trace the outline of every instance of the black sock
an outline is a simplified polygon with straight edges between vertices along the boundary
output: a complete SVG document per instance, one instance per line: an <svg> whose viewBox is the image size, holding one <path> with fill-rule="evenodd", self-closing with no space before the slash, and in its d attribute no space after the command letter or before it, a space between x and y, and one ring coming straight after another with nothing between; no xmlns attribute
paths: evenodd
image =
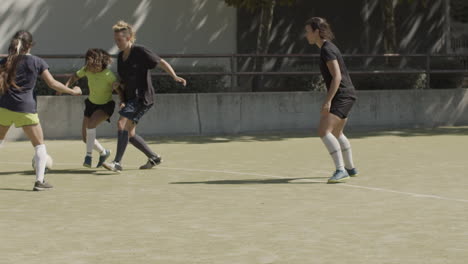
<svg viewBox="0 0 468 264"><path fill-rule="evenodd" d="M122 130L124 131L118 131L118 135L117 150L114 161L119 162L121 161L129 141L128 135L128 131Z"/></svg>
<svg viewBox="0 0 468 264"><path fill-rule="evenodd" d="M157 156L156 155L149 147L146 143L143 138L138 135L134 135L136 136L130 138L129 141L130 143L142 152L149 158L153 158Z"/></svg>

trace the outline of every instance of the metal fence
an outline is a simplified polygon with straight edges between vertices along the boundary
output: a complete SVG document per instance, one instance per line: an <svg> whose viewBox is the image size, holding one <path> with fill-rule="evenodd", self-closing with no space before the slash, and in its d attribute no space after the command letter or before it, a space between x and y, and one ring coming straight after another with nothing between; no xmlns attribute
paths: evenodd
<svg viewBox="0 0 468 264"><path fill-rule="evenodd" d="M384 70L357 70L349 69L349 73L354 75L377 74L387 74L391 75L408 74L426 74L426 88L431 88L430 79L431 74L463 74L468 75L468 54L344 54L343 58L359 58L369 60L376 58L399 58L403 59L410 58L424 58L424 65L419 69L406 69ZM317 71L239 71L237 65L238 59L273 58L292 58L296 59L319 58L320 54L267 54L263 55L255 54L159 54L163 59L206 59L219 58L228 59L230 67L228 71L210 72L176 72L181 76L201 76L205 75L218 76L231 76L231 86L234 87L236 83L235 77L242 76L293 76L316 75L321 73ZM432 69L431 63L434 58L455 58L461 62L462 68L458 69ZM41 54L36 56L46 59L82 59L85 55L56 54L52 55L48 54ZM64 78L71 76L71 74L54 74L55 77ZM156 76L166 75L166 73L160 72L155 72L151 75ZM0 54L0 58L6 56L6 54ZM113 55L114 59L117 56Z"/></svg>

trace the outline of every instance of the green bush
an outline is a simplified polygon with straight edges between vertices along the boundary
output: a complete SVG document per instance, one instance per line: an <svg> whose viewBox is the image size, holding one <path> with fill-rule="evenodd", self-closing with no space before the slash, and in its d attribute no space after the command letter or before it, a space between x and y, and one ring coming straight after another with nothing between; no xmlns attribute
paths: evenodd
<svg viewBox="0 0 468 264"><path fill-rule="evenodd" d="M289 75L282 77L278 84L288 90L293 91L326 91L327 89L324 82L322 77L319 73L315 75L300 75L292 76L294 75ZM317 71L314 67L310 65L299 65L289 68L283 69L283 71L297 72L306 72Z"/></svg>
<svg viewBox="0 0 468 264"><path fill-rule="evenodd" d="M224 80L226 76L205 75L189 76L180 76L187 80L187 86L185 87L180 84L175 82L171 77L164 75L166 76L157 76L153 77L152 82L155 89L156 93L203 93L226 92L228 89ZM199 66L195 67L177 67L177 72L223 72L226 70L221 66ZM38 79L36 86L38 96L39 95L55 95L55 91L47 86L42 79ZM89 95L89 90L86 78L82 78L75 85L79 86L83 91L83 95ZM62 83L66 83L66 79L59 79Z"/></svg>
<svg viewBox="0 0 468 264"><path fill-rule="evenodd" d="M425 88L425 74L353 74L351 78L356 89L361 90L381 90L404 89L421 89ZM266 77L269 81L264 90L273 91L326 91L326 86L320 73L316 75L277 76L271 77ZM296 65L282 69L282 71L299 72L306 72L317 71L317 65L309 64L303 65ZM395 70L395 67L381 65L377 67L380 70Z"/></svg>
<svg viewBox="0 0 468 264"><path fill-rule="evenodd" d="M464 73L435 73L430 75L430 84L431 88L436 89L442 89L461 88L463 85L464 77ZM430 64L432 70L461 70L465 67L463 63L460 59L453 57L448 58L446 57L435 57L431 59L431 66Z"/></svg>
<svg viewBox="0 0 468 264"><path fill-rule="evenodd" d="M381 90L404 89L422 89L425 85L425 74L401 74L396 75L390 74L353 74L351 78L356 89L361 90ZM282 79L277 81L277 85L285 87L292 91L326 91L326 86L320 74L319 75L291 76L282 77ZM317 68L312 65L298 65L282 70L287 71L299 71L297 72L317 71ZM394 67L388 67L380 66L378 70L394 70Z"/></svg>
<svg viewBox="0 0 468 264"><path fill-rule="evenodd" d="M38 79L36 83L36 94L39 95L55 95L55 91L48 87L46 83L41 79Z"/></svg>
<svg viewBox="0 0 468 264"><path fill-rule="evenodd" d="M183 74L179 76L187 80L187 86L185 87L180 84L175 82L170 76L158 76L153 78L153 86L155 87L156 93L209 93L224 92L229 91L225 81L226 76L212 75L208 75L184 76ZM195 67L177 67L177 72L225 72L225 69L221 66L199 66Z"/></svg>
<svg viewBox="0 0 468 264"><path fill-rule="evenodd" d="M426 84L426 74L352 74L351 78L354 85L357 90L394 90L417 89L424 89Z"/></svg>
<svg viewBox="0 0 468 264"><path fill-rule="evenodd" d="M37 95L56 95L56 91L50 88L49 88L47 84L40 78L39 77L36 83L36 91ZM84 96L89 94L89 90L86 78L85 78L78 80L75 84L75 86L79 86L82 90ZM64 83L68 80L66 79L57 78L57 80L63 83Z"/></svg>
<svg viewBox="0 0 468 264"><path fill-rule="evenodd" d="M157 93L211 93L235 91L236 87L230 87L229 80L230 76L199 75L193 76L180 76L187 80L187 87L173 81L171 77L166 75L153 77L153 85ZM406 89L426 89L426 74L354 74L350 76L357 90L383 90ZM263 86L261 91L325 91L326 87L320 74L315 75L302 75L264 76ZM458 88L462 87L464 76L462 73L444 73L442 74L431 74L430 79L431 88L436 89ZM463 64L458 58L433 57L431 60L431 69L435 70L454 69L463 69ZM226 72L223 66L198 66L196 67L177 67L177 72ZM302 72L317 71L317 65L313 64L306 64L304 65L296 65L280 69L280 71L287 71ZM388 70L403 70L398 67L397 61L388 64L374 65L365 69L366 70L378 69L383 71ZM40 78L37 83L37 95L54 95L55 91L51 90ZM84 95L89 94L86 78L78 81L77 85L81 87ZM60 82L66 82L63 78Z"/></svg>
<svg viewBox="0 0 468 264"><path fill-rule="evenodd" d="M356 89L360 90L405 89L426 89L426 74L356 74L351 76ZM435 89L444 89L459 88L463 86L464 73L450 73L436 74L434 73L430 75L430 88ZM457 58L437 57L431 57L430 69L435 70L448 70L463 69L463 62ZM401 69L398 65L399 63L397 59L392 59L388 65L373 65L372 68L367 68L366 70L378 69L379 70L396 70L425 69L425 62L419 62L424 64L416 68L414 62L407 64L405 68Z"/></svg>

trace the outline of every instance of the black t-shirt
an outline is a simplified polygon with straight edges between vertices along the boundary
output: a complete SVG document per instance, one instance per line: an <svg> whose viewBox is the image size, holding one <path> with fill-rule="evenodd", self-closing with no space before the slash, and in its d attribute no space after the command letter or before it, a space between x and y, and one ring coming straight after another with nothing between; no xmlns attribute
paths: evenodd
<svg viewBox="0 0 468 264"><path fill-rule="evenodd" d="M16 70L16 77L15 84L21 88L10 87L6 93L0 96L0 107L8 109L15 112L30 113L37 113L37 107L36 94L34 89L37 79L43 72L49 68L48 64L42 59L32 55L22 55L22 59L18 62ZM0 61L0 65L6 63L6 57Z"/></svg>
<svg viewBox="0 0 468 264"><path fill-rule="evenodd" d="M123 58L123 52L120 52L118 56L118 73L122 82L125 86L124 92L126 101L136 99L141 103L148 106L154 104L154 88L152 83L150 70L155 68L161 60L161 58L150 50L143 46L134 44L131 48L128 58L124 61Z"/></svg>
<svg viewBox="0 0 468 264"><path fill-rule="evenodd" d="M329 90L333 78L327 66L327 62L334 60L337 60L341 71L342 79L340 83L339 88L335 96L340 96L356 98L355 88L352 82L340 51L332 42L326 40L321 48L320 59L320 69L327 88Z"/></svg>

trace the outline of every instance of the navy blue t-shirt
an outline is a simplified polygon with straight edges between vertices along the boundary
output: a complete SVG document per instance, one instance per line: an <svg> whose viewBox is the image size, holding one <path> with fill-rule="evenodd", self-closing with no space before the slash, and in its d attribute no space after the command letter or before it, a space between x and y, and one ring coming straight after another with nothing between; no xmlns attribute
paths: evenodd
<svg viewBox="0 0 468 264"><path fill-rule="evenodd" d="M12 111L26 113L37 113L37 107L36 94L34 90L38 76L40 76L45 70L49 69L48 64L42 59L33 55L23 55L20 61L18 62L16 72L16 85L21 88L10 87L6 93L0 96L0 107L8 109ZM6 59L1 59L0 64L6 63Z"/></svg>

